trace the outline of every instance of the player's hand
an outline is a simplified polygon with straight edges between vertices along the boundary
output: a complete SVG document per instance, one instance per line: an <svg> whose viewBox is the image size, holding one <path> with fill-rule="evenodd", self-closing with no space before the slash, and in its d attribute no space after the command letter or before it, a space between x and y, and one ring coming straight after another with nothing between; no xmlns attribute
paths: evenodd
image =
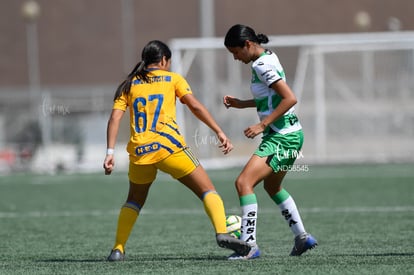
<svg viewBox="0 0 414 275"><path fill-rule="evenodd" d="M233 148L233 146L231 142L223 132L216 133L218 138L221 143L219 146L224 154L228 154Z"/></svg>
<svg viewBox="0 0 414 275"><path fill-rule="evenodd" d="M240 108L240 101L239 99L232 96L227 95L223 97L223 104L224 104L226 108L234 107L235 108Z"/></svg>
<svg viewBox="0 0 414 275"><path fill-rule="evenodd" d="M251 138L252 139L258 135L264 132L264 127L262 123L259 123L254 125L248 127L248 128L244 130L244 133L247 138Z"/></svg>
<svg viewBox="0 0 414 275"><path fill-rule="evenodd" d="M114 168L114 156L112 155L106 155L103 165L103 167L105 171L105 175L110 175L112 172Z"/></svg>

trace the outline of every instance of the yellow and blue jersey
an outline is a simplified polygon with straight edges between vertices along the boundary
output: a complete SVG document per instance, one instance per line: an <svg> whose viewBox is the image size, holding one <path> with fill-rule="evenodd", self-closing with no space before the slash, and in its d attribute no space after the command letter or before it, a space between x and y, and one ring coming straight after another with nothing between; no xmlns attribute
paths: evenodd
<svg viewBox="0 0 414 275"><path fill-rule="evenodd" d="M132 81L130 92L122 95L114 101L113 109L117 109L125 111L129 106L130 114L130 138L127 148L131 162L137 164L152 164L164 159L173 153L183 150L186 146L184 138L180 133L176 120L176 99L192 93L190 86L182 76L176 73L162 70L152 70L147 77L151 80L147 83L135 78Z"/></svg>

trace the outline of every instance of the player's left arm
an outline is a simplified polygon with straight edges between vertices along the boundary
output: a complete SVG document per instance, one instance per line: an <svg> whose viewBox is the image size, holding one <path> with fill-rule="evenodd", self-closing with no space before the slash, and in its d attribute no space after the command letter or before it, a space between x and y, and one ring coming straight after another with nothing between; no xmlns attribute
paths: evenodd
<svg viewBox="0 0 414 275"><path fill-rule="evenodd" d="M283 79L279 79L279 80L272 83L270 87L281 97L281 101L274 111L261 121L257 124L251 126L247 128L244 132L246 137L253 138L264 131L267 126L281 117L292 107L297 103L296 97L291 89L288 85Z"/></svg>

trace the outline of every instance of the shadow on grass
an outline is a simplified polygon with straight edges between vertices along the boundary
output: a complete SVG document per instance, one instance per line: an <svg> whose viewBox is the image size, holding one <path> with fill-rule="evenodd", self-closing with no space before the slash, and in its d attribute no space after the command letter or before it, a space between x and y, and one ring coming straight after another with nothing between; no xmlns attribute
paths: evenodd
<svg viewBox="0 0 414 275"><path fill-rule="evenodd" d="M208 255L200 256L176 255L147 255L141 256L133 255L135 256L126 257L125 261L130 262L143 262L176 261L228 261L226 256L214 256ZM69 259L71 258L63 259L61 258L57 259L54 258L50 259L37 260L36 262L51 263L88 263L103 262L107 262L106 258L94 259Z"/></svg>
<svg viewBox="0 0 414 275"><path fill-rule="evenodd" d="M201 262L220 261L224 261L228 262L227 256L205 255L194 256L184 255L156 254L158 255L138 255L130 255L126 257L125 262L167 262L165 261L176 262L178 261L183 262L192 262L197 261ZM391 253L358 253L336 254L326 255L332 257L413 257L414 253ZM61 258L57 258L38 260L35 262L52 263L88 263L107 262L106 257L96 259L79 259Z"/></svg>
<svg viewBox="0 0 414 275"><path fill-rule="evenodd" d="M362 256L367 257L393 257L397 256L404 257L410 257L414 256L414 253L356 253L352 254L333 254L330 256L339 257L347 256L358 257Z"/></svg>
<svg viewBox="0 0 414 275"><path fill-rule="evenodd" d="M76 263L92 263L99 262L103 262L107 261L103 258L101 259L52 259L36 260L36 262L51 263L71 263L69 262Z"/></svg>
<svg viewBox="0 0 414 275"><path fill-rule="evenodd" d="M141 262L146 261L198 261L228 261L226 256L222 256L202 255L198 256L180 255L144 255L146 256L141 256L131 257L126 260L139 261Z"/></svg>

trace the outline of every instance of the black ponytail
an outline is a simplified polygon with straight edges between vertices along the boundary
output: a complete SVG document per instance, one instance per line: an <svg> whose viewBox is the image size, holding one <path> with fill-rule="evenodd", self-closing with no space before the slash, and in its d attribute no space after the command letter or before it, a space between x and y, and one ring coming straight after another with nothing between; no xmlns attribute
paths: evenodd
<svg viewBox="0 0 414 275"><path fill-rule="evenodd" d="M143 49L141 56L143 61L138 62L133 69L129 74L125 80L118 86L115 93L114 100L118 99L121 95L125 94L129 94L131 87L133 78L137 78L146 83L150 83L150 79L148 76L149 72L147 66L151 64L155 64L159 63L164 56L168 61L171 57L171 52L167 45L162 42L157 40L153 40L148 43Z"/></svg>
<svg viewBox="0 0 414 275"><path fill-rule="evenodd" d="M132 81L135 77L143 79L144 81L148 81L148 75L147 77L148 72L145 68L145 62L143 61L139 61L135 66L132 71L128 74L127 78L120 84L116 90L115 94L114 99L115 100L121 96L123 94L128 94L130 90L132 82Z"/></svg>

